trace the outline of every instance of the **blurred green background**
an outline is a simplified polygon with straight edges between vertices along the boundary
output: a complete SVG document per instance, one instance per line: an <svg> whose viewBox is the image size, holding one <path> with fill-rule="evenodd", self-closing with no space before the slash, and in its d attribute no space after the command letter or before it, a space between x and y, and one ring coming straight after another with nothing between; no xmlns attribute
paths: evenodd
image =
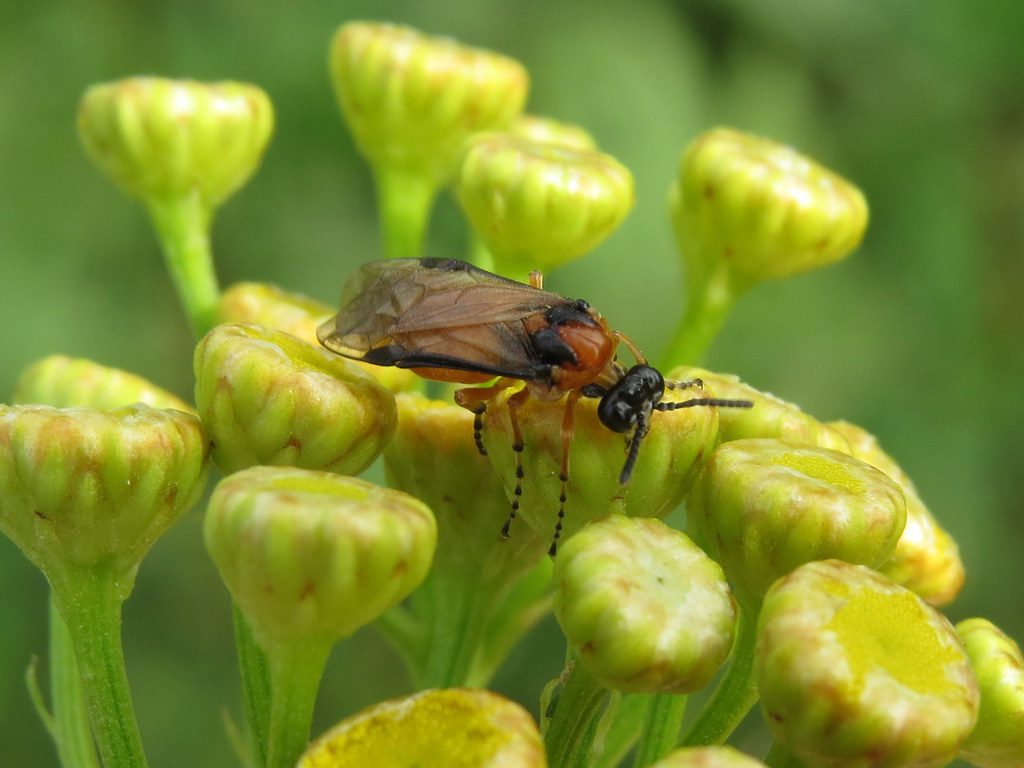
<svg viewBox="0 0 1024 768"><path fill-rule="evenodd" d="M941 0L733 0L693 2L294 2L267 7L251 2L7 2L0 4L0 320L0 400L26 365L46 353L68 353L137 372L187 397L191 389L191 339L143 212L95 171L78 145L73 126L77 99L90 83L137 74L251 81L266 89L276 105L277 129L261 171L219 214L213 238L222 282L267 280L333 304L345 274L380 251L370 177L338 115L324 65L329 37L340 22L357 18L394 20L513 55L532 72L530 111L583 125L636 175L638 205L622 228L594 254L549 276L547 286L588 301L656 358L680 314L681 277L666 215L666 194L681 148L701 130L723 123L790 143L855 181L872 203L872 223L863 247L846 263L784 283L759 286L741 302L706 362L799 404L821 419L845 418L869 428L912 475L928 505L960 542L969 582L949 616L986 615L1020 640L1024 634L1021 354L1024 343L1024 16L1014 0L945 2ZM200 514L196 511L156 546L125 609L125 646L143 737L154 765L233 765L221 716L238 711L228 600L200 543ZM12 545L0 542L0 767L55 765L56 759L30 706L21 677L31 655L45 653L46 583ZM396 657L366 630L337 649L321 696L317 730L370 702L404 692L406 683ZM494 686L534 709L541 684L559 670L563 647L550 621L526 639ZM467 249L464 228L450 198L437 208L429 254L458 257Z"/></svg>

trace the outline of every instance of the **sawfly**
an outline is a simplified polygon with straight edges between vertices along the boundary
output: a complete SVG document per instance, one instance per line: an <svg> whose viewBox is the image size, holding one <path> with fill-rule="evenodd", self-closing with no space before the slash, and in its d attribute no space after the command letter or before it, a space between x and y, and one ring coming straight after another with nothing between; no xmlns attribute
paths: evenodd
<svg viewBox="0 0 1024 768"><path fill-rule="evenodd" d="M628 484L653 412L700 406L752 407L751 401L699 397L673 402L662 401L666 389L701 388L701 381L667 382L626 335L614 330L587 302L543 290L540 273L532 272L529 285L510 280L455 259L407 258L371 262L360 266L343 287L340 312L318 328L318 340L328 349L343 356L377 365L408 368L423 377L437 381L479 385L497 379L487 386L462 388L455 393L456 403L474 413L474 438L481 453L487 454L482 441L483 415L489 401L511 386L526 385L507 399L518 475L510 514L501 531L506 538L518 511L521 492L523 440L517 412L530 397L550 403L565 398L560 475L562 491L550 554L555 554L563 523L574 405L581 397L599 399L597 414L603 426L617 433L630 433L627 456L619 478L621 485ZM627 369L615 359L620 342L629 349L635 364Z"/></svg>

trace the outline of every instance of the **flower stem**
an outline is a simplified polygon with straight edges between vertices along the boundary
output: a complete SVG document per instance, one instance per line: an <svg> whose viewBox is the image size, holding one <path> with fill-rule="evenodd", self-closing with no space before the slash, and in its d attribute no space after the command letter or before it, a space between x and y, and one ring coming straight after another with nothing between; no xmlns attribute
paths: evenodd
<svg viewBox="0 0 1024 768"><path fill-rule="evenodd" d="M378 167L375 171L381 227L385 256L392 258L417 257L421 255L426 231L437 190L433 180L397 169Z"/></svg>
<svg viewBox="0 0 1024 768"><path fill-rule="evenodd" d="M216 277L209 236L212 212L196 190L180 197L149 201L148 208L162 245L167 265L196 337L201 337L216 324L219 299L219 290Z"/></svg>
<svg viewBox="0 0 1024 768"><path fill-rule="evenodd" d="M592 763L591 748L608 692L586 668L571 648L568 653L565 667L560 677L560 690L556 692L557 700L543 730L549 765L561 768L586 768Z"/></svg>
<svg viewBox="0 0 1024 768"><path fill-rule="evenodd" d="M604 739L604 748L600 755L595 755L591 768L617 768L636 741L647 718L647 713L656 695L651 694L630 694L622 696Z"/></svg>
<svg viewBox="0 0 1024 768"><path fill-rule="evenodd" d="M121 622L121 607L126 591L118 578L98 568L74 572L61 582L54 582L54 598L65 621L73 646L91 719L93 732L104 768L144 768L146 761L132 705L120 634Z"/></svg>
<svg viewBox="0 0 1024 768"><path fill-rule="evenodd" d="M693 724L683 741L684 746L703 746L723 743L743 719L758 699L753 677L753 665L758 609L743 606L740 611L737 627L737 635L732 649L730 666Z"/></svg>
<svg viewBox="0 0 1024 768"><path fill-rule="evenodd" d="M313 640L304 642L277 643L275 647L267 649L271 679L271 707L268 727L267 768L293 768L308 744L313 713L320 682L332 643Z"/></svg>
<svg viewBox="0 0 1024 768"><path fill-rule="evenodd" d="M764 761L765 765L771 768L804 768L803 763L799 760L783 746L778 741L774 741Z"/></svg>
<svg viewBox="0 0 1024 768"><path fill-rule="evenodd" d="M688 697L684 695L662 694L654 694L651 698L646 718L634 758L634 768L643 768L654 763L675 748L679 742L680 731L686 710Z"/></svg>
<svg viewBox="0 0 1024 768"><path fill-rule="evenodd" d="M233 603L233 618L236 648L240 673L243 704L250 737L251 749L257 764L262 768L267 765L268 722L270 717L271 695L269 666L265 655L255 642L249 626L237 605Z"/></svg>
<svg viewBox="0 0 1024 768"><path fill-rule="evenodd" d="M63 768L100 768L91 731L79 672L69 631L51 594L50 605L50 634L49 641L51 698L53 710L52 733L56 746L60 763Z"/></svg>
<svg viewBox="0 0 1024 768"><path fill-rule="evenodd" d="M699 276L691 274L693 282L689 285L687 306L663 359L663 368L668 369L683 364L698 364L701 360L725 321L739 294L732 282L727 267L720 263L711 273Z"/></svg>

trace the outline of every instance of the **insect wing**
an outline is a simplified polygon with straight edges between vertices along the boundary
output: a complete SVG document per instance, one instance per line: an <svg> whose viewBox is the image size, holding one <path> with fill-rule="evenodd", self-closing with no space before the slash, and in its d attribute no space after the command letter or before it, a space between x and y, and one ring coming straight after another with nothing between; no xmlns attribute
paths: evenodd
<svg viewBox="0 0 1024 768"><path fill-rule="evenodd" d="M377 364L404 367L438 367L485 372L530 380L543 374L545 368L537 358L522 322L523 318L569 301L565 297L506 279L455 260L417 259L397 259L369 263L361 266L343 288L341 311L317 331L321 344L342 355Z"/></svg>

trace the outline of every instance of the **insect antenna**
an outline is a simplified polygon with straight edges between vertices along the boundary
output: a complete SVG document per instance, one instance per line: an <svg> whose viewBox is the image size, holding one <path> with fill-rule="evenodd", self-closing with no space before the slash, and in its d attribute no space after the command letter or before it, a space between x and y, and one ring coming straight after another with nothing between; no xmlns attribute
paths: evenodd
<svg viewBox="0 0 1024 768"><path fill-rule="evenodd" d="M649 431L649 425L647 414L643 412L638 412L636 418L636 427L632 436L629 442L627 459L620 474L619 481L621 485L627 485L630 480L638 454L641 442Z"/></svg>
<svg viewBox="0 0 1024 768"><path fill-rule="evenodd" d="M687 380L665 380L665 388L669 390L686 389L693 387L700 389L703 389L704 383L702 379L698 378Z"/></svg>
<svg viewBox="0 0 1024 768"><path fill-rule="evenodd" d="M677 410L682 408L708 406L736 408L752 408L754 404L751 400L733 399L707 398L694 398L686 401L670 402L660 402L654 405L654 409L664 412Z"/></svg>

